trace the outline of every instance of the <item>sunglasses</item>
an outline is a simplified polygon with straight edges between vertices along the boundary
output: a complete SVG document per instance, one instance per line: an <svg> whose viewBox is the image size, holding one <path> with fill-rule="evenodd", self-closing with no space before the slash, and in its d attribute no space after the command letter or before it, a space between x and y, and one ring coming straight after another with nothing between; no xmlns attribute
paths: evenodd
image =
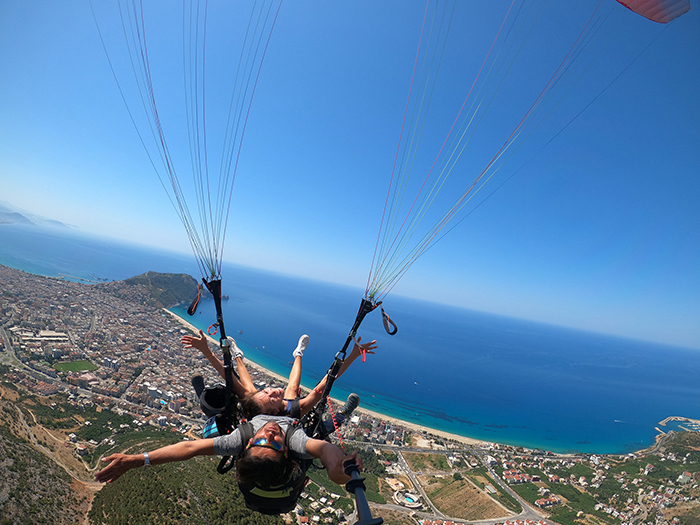
<svg viewBox="0 0 700 525"><path fill-rule="evenodd" d="M278 452L283 452L284 446L275 441L269 441L266 437L261 437L254 440L247 445L247 449L254 447L260 447L269 448L274 450Z"/></svg>

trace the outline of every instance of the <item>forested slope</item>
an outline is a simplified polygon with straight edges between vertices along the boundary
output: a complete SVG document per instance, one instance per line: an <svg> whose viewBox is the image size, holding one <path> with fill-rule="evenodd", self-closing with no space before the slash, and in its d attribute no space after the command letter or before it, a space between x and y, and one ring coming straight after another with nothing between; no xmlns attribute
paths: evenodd
<svg viewBox="0 0 700 525"><path fill-rule="evenodd" d="M12 432L11 428L15 425L17 416L15 407L11 404L0 400L0 525L69 524L81 523L80 517L88 506L81 494L74 492L73 480L66 472L43 454L33 448L30 442Z"/></svg>
<svg viewBox="0 0 700 525"><path fill-rule="evenodd" d="M282 525L282 518L262 515L248 510L237 487L234 474L219 475L216 470L219 458L200 457L184 462L132 470L114 482L105 486L96 496L89 514L90 523L96 525L111 525L131 523L142 525L177 525L206 523L210 525L238 524L243 525Z"/></svg>
<svg viewBox="0 0 700 525"><path fill-rule="evenodd" d="M149 272L123 280L125 284L133 286L140 285L145 286L149 292L152 300L155 304L165 307L170 307L184 303L188 303L193 299L196 294L198 283L191 275L183 274L161 273L150 271ZM108 289L110 285L101 285Z"/></svg>

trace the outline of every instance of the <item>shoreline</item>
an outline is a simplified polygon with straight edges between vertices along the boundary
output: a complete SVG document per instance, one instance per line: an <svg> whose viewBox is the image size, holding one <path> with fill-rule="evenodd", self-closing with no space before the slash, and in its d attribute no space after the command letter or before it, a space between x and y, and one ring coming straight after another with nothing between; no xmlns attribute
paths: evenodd
<svg viewBox="0 0 700 525"><path fill-rule="evenodd" d="M594 451L584 449L587 445L598 441L594 438L590 440L573 443L569 446L555 448L558 454L587 454L610 455L623 455L635 453L643 454L648 450L653 448L658 439L663 437L666 428L659 421L649 420L644 426L646 431L642 439L638 439L636 435L625 443L612 443L612 446L606 446ZM385 420L396 421L408 430L413 429L456 440L460 442L495 443L515 447L534 448L547 451L551 450L549 444L529 442L524 445L518 432L510 436L503 436L504 440L484 435L480 438L473 438L434 429L424 423L418 422L414 423L402 420L400 411L398 417L388 416L377 411L391 409L375 406L376 412L360 407L357 412L367 413ZM14 264L3 264L2 266L22 272L32 276L40 276L65 282L67 282L56 275L56 270L37 271L33 268L25 269L16 267L23 265ZM666 407L659 413L695 413L697 408L680 404L685 410L672 407ZM279 375L252 361L248 361L253 368L262 370L271 377L282 382L286 381L286 377ZM176 318L181 327L187 322L176 313L165 310ZM683 430L699 431L695 428L687 429L674 424L673 428L678 431ZM469 429L456 428L452 431L469 433ZM97 275L110 275L110 273L97 271ZM700 421L700 417L695 414L695 421ZM199 328L193 327L194 333L198 332ZM84 282L83 286L94 286ZM76 271L71 270L70 273L75 275ZM82 275L79 270L77 275ZM280 367L280 372L285 372ZM616 418L614 423L619 423ZM433 424L440 425L437 421ZM614 434L613 441L617 438Z"/></svg>
<svg viewBox="0 0 700 525"><path fill-rule="evenodd" d="M425 432L442 438L459 442L470 445L486 445L493 444L493 442L485 441L440 430L406 421L359 406L355 412L363 413L375 418L386 421L405 428L414 432ZM286 383L288 378L274 372L262 366L246 357L246 365L281 382ZM196 327L185 319L172 312L166 308L162 309L176 321L184 327L198 334L200 329ZM220 342L204 332L207 339L217 346ZM331 396L331 400L341 405L345 402L344 401ZM310 391L311 389L302 386L303 390Z"/></svg>
<svg viewBox="0 0 700 525"><path fill-rule="evenodd" d="M412 432L427 433L437 437L462 443L466 445L485 446L494 445L517 446L493 441L487 441L448 432L407 421L375 411L364 408L360 405L355 411L402 427ZM246 357L246 366L286 384L288 378L272 371ZM196 334L201 330L182 317L181 317L167 309L163 308L175 321L185 328L191 330ZM657 433L654 437L654 442L646 447L633 451L634 454L642 454L656 446L667 432L655 426ZM667 422L674 420L692 421L700 425L700 420L677 416L669 416L657 424L665 427ZM428 439L419 439L418 447L435 450ZM219 341L204 332L207 339L215 345L219 345ZM336 403L342 405L345 401L331 396L332 400ZM584 453L558 453L559 455L568 456ZM302 390L308 392L312 389L302 386ZM610 455L626 455L622 453Z"/></svg>
<svg viewBox="0 0 700 525"><path fill-rule="evenodd" d="M458 442L463 444L486 447L492 445L517 446L493 441L488 441L452 433L407 421L359 406L355 411L388 422L413 432L430 434L436 437ZM286 384L288 378L270 370L246 357L246 366ZM657 433L652 444L631 452L637 454L643 454L656 446L667 433L659 427L655 427ZM181 317L167 309L163 308L175 321L185 328L191 330L196 334L201 330L182 317ZM665 427L669 421L689 421L700 425L700 420L678 416L669 416L657 424ZM418 447L430 450L436 450L427 439L419 437ZM208 340L216 346L220 342L204 332ZM331 396L332 400L336 403L342 405L345 401ZM558 455L568 456L586 453L558 453ZM308 392L312 389L301 386L302 390ZM605 454L603 455L625 455L629 453Z"/></svg>

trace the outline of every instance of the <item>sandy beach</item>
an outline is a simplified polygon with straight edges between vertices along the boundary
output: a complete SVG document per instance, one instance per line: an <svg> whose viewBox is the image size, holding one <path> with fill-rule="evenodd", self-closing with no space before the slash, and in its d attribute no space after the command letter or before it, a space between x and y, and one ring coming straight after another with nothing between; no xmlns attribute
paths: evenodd
<svg viewBox="0 0 700 525"><path fill-rule="evenodd" d="M486 444L486 442L468 437L450 433L416 424L388 416L380 413L365 409L360 406L356 411L394 424L415 432L425 432L444 439L452 440L471 445ZM275 373L246 358L246 365L265 374L278 380L283 383L287 383L287 377ZM184 319L166 309L162 309L185 328L190 330L197 334L199 333L199 329ZM219 341L204 333L208 340L215 345L219 345ZM345 400L341 400L331 397L336 403L343 404ZM302 387L305 390L309 392L310 388Z"/></svg>

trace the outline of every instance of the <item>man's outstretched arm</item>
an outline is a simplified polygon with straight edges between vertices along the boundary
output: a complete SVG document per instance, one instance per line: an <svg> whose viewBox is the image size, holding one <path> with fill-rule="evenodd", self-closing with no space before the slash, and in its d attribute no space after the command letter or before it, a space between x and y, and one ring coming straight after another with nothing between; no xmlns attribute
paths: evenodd
<svg viewBox="0 0 700 525"><path fill-rule="evenodd" d="M155 465L172 462L187 460L199 455L214 455L213 439L201 439L203 440L185 441L160 448L148 453L150 464ZM95 480L99 482L112 482L131 469L145 466L145 454L112 454L101 461L110 464L95 474Z"/></svg>
<svg viewBox="0 0 700 525"><path fill-rule="evenodd" d="M313 456L320 459L327 472L330 479L340 485L347 483L351 478L344 471L343 462L350 459L355 459L360 469L362 469L362 459L357 457L357 451L347 456L338 447L326 441L315 439L309 439L306 444L307 451Z"/></svg>

